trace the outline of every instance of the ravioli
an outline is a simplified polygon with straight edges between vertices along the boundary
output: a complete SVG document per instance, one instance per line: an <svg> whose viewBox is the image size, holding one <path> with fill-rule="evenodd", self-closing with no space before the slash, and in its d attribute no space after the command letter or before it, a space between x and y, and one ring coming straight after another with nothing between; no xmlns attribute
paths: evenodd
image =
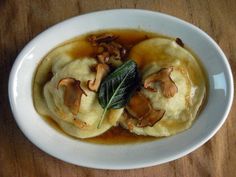
<svg viewBox="0 0 236 177"><path fill-rule="evenodd" d="M35 105L38 112L46 116L49 116L54 119L65 132L75 137L82 138L86 138L96 136L103 133L116 124L123 111L123 109L110 110L107 115L107 117L104 121L101 127L97 129L98 122L102 116L103 110L99 103L95 92L88 90L87 86L87 81L95 79L95 73L91 71L91 67L97 63L96 59L90 58L82 58L74 60L68 56L64 55L56 55L56 58L49 58L48 63L43 63L39 69L42 69L42 73L46 73L44 65L48 67L47 70L51 70L53 75L50 81L49 81L44 85L42 94L39 92L35 92ZM81 81L81 87L85 92L87 96L82 95L79 113L77 115L73 115L66 105L65 107L63 96L66 89L61 88L57 88L58 82L64 78L74 78ZM40 88L40 82L36 83L34 87L35 89ZM50 62L51 66L48 68ZM45 62L48 60L43 60ZM40 77L39 75L36 76Z"/></svg>
<svg viewBox="0 0 236 177"><path fill-rule="evenodd" d="M162 92L158 83L153 83L153 87L157 88L156 92L151 91L142 87L140 92L149 99L153 108L165 110L165 113L161 120L156 123L152 126L141 127L137 126L136 120L131 118L127 115L122 117L120 123L122 126L128 129L133 133L140 135L147 135L159 137L162 136L169 136L188 129L192 124L204 100L206 92L206 83L203 72L193 55L187 50L176 43L175 40L159 38L154 38L142 42L133 47L129 57L137 61L140 67L143 82L150 74L158 72L161 68L174 67L173 71L170 76L178 88L178 92L173 97L169 98L164 97Z"/></svg>

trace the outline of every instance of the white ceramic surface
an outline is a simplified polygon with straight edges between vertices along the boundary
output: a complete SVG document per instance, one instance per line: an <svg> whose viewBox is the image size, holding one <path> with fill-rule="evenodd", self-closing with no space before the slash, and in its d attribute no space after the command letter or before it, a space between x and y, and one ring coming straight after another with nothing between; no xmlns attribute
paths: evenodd
<svg viewBox="0 0 236 177"><path fill-rule="evenodd" d="M145 167L159 164L179 158L191 152L203 144L213 136L222 125L228 115L233 99L233 82L231 70L226 57L217 44L205 33L198 28L186 22L171 16L155 12L140 10L125 9L127 10L111 10L92 13L75 17L53 26L40 34L27 44L16 59L11 72L9 80L9 98L13 114L18 125L28 139L38 147L49 154L64 161L82 166L105 169L127 169ZM33 106L32 93L32 81L36 67L44 55L53 48L64 41L84 33L97 30L110 28L138 28L180 38L199 56L207 72L209 79L209 92L207 105L190 129L174 136L155 141L137 144L119 145L105 145L91 144L79 141L59 133L50 126L38 115Z"/></svg>

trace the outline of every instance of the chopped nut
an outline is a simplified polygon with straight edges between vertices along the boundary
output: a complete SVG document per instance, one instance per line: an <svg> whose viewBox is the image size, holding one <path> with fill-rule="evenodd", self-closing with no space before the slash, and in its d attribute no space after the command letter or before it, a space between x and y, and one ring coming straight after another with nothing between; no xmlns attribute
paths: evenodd
<svg viewBox="0 0 236 177"><path fill-rule="evenodd" d="M122 60L123 59L127 56L128 52L126 48L122 47L120 50L120 55Z"/></svg>
<svg viewBox="0 0 236 177"><path fill-rule="evenodd" d="M176 40L175 40L178 45L182 47L184 47L184 44L180 38L176 38Z"/></svg>
<svg viewBox="0 0 236 177"><path fill-rule="evenodd" d="M154 88L150 87L150 84L153 82L160 82L160 85L163 95L167 98L173 97L178 91L178 89L176 85L172 79L171 79L170 75L173 70L173 67L168 67L170 68L164 68L159 71L156 73L152 74L145 79L144 84L144 88L154 91L158 91Z"/></svg>
<svg viewBox="0 0 236 177"><path fill-rule="evenodd" d="M89 90L97 92L98 89L103 78L107 75L110 70L108 65L106 64L97 64L96 69L97 73L96 74L95 80L91 81L93 80L88 80L87 85Z"/></svg>
<svg viewBox="0 0 236 177"><path fill-rule="evenodd" d="M112 34L103 34L99 36L93 36L95 35L89 36L88 40L95 48L95 55L99 62L104 63L106 63L111 59L121 60L125 58L125 56L126 58L128 53L126 48L117 42L115 40L119 37Z"/></svg>
<svg viewBox="0 0 236 177"><path fill-rule="evenodd" d="M58 83L57 88L57 90L60 86L64 86L65 87L64 100L64 104L69 108L73 115L76 115L79 111L81 99L83 93L86 97L87 95L84 91L80 86L80 81L73 78L68 77L68 78L61 79Z"/></svg>
<svg viewBox="0 0 236 177"><path fill-rule="evenodd" d="M97 55L98 61L101 63L107 63L109 61L110 55L108 52L104 52L102 53Z"/></svg>

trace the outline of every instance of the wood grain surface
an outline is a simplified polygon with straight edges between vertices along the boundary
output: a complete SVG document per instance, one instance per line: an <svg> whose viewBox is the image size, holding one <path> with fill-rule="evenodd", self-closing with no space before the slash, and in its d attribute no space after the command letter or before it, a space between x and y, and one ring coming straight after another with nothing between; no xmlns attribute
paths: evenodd
<svg viewBox="0 0 236 177"><path fill-rule="evenodd" d="M120 8L132 8L147 9L166 13L180 18L194 24L208 33L212 38L216 40L227 56L233 70L234 78L236 77L236 0L201 0L197 1L193 0L178 0L174 1L160 0L93 0L64 0L0 0L0 101L0 177L90 177L94 176L99 177L109 176L118 177L135 177L144 176L149 177L153 176L164 177L234 177L236 176L236 102L234 101L233 107L226 122L217 134L213 138L200 148L186 156L180 159L171 162L156 166L142 169L118 171L89 169L69 164L54 158L41 151L37 147L27 140L17 126L12 115L9 105L7 90L8 78L11 67L17 55L26 44L35 36L52 25L63 20L77 15L100 10Z"/></svg>

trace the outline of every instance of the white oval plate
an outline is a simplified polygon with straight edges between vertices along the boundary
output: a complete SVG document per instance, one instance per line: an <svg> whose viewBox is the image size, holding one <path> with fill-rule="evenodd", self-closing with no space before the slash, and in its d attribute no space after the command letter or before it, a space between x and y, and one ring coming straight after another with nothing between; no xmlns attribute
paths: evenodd
<svg viewBox="0 0 236 177"><path fill-rule="evenodd" d="M81 166L105 169L128 169L152 166L173 160L181 157L191 152L203 144L213 136L222 125L226 118L232 105L233 95L233 82L231 70L226 57L217 44L205 33L198 28L186 22L171 16L155 12L140 10L126 9L128 10L111 10L92 13L75 17L55 25L43 32L26 45L16 59L11 72L9 82L9 97L11 106L16 122L27 138L38 147L49 154L64 161ZM33 106L32 93L32 84L34 73L38 64L45 54L59 44L76 36L92 31L110 28L138 28L149 31L156 32L175 37L180 37L200 58L207 72L209 80L209 92L207 105L190 129L182 133L156 141L136 144L116 145L101 145L82 142L59 133L50 126L38 115Z"/></svg>

